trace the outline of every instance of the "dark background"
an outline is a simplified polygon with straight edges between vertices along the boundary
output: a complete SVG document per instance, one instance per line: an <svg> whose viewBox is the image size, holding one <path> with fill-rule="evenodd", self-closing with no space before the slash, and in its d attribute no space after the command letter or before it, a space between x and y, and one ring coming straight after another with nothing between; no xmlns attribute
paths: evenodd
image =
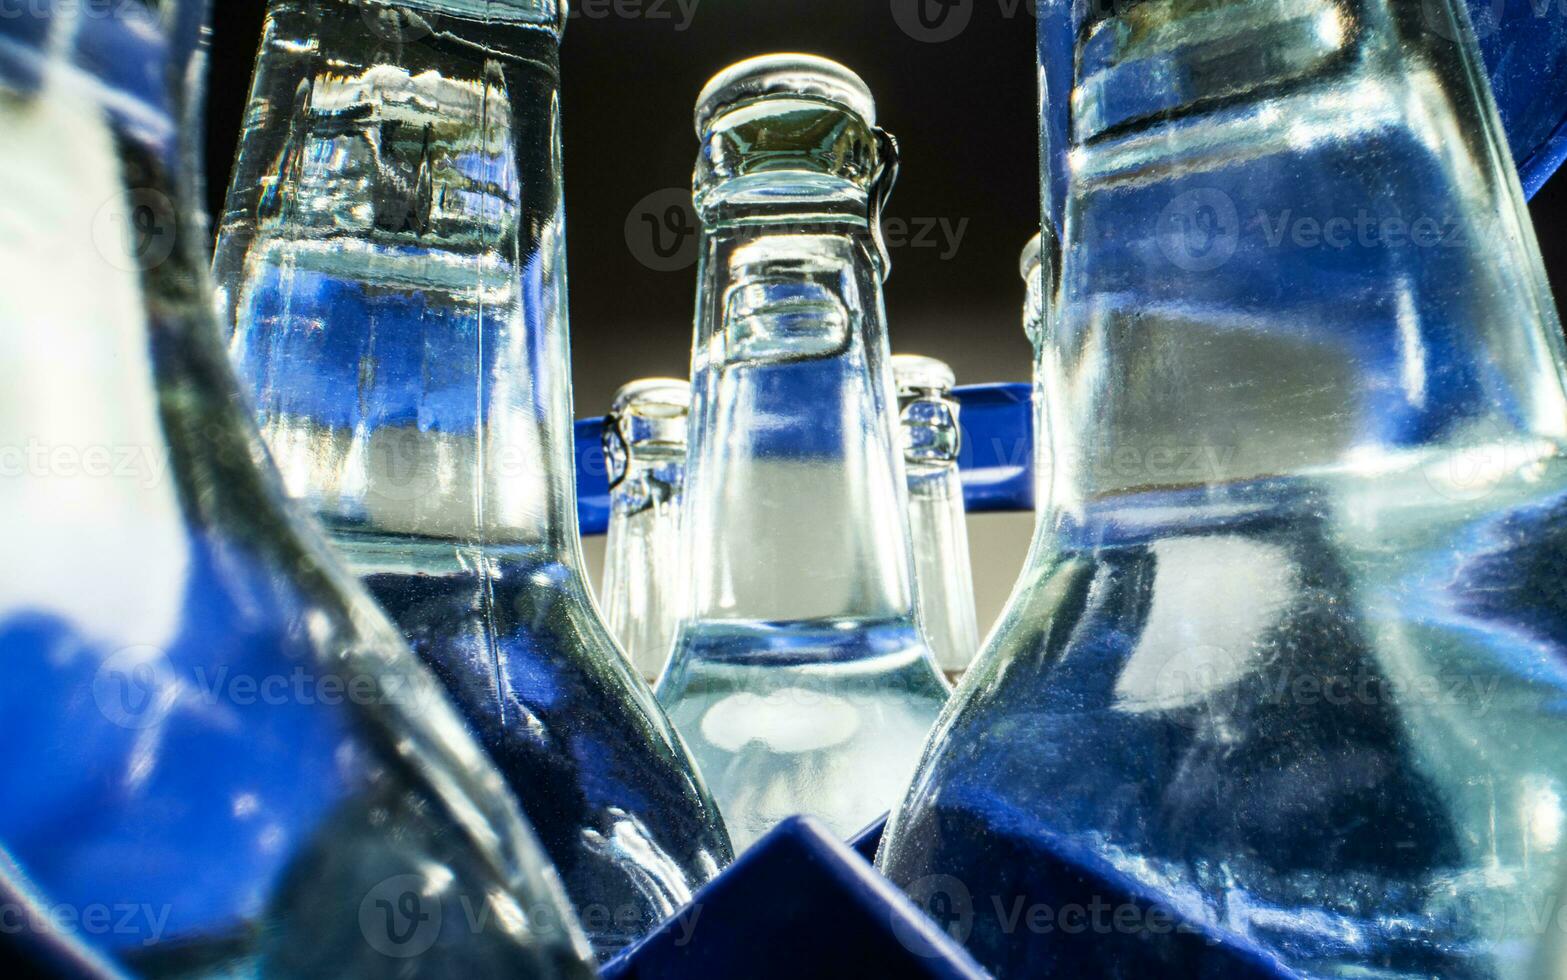
<svg viewBox="0 0 1567 980"><path fill-rule="evenodd" d="M695 265L666 271L650 246L651 225L687 190L696 149L690 114L696 93L711 74L736 59L770 51L803 50L835 58L862 74L877 98L881 124L900 137L904 169L887 215L904 222L906 243L895 247L886 300L893 348L940 356L954 366L960 383L1027 379L1029 353L1018 322L1022 293L1016 256L1038 223L1034 23L1026 0L972 0L963 29L945 40L901 25L898 0L685 0L685 11L673 0L577 0L563 43L564 151L575 391L578 415L602 414L620 382L651 374L687 373ZM226 187L265 5L264 0L217 0L209 109L209 180L214 214ZM1567 236L1560 231L1567 212L1567 177L1548 184L1530 205L1555 292L1567 290ZM952 33L956 18L935 34ZM962 228L954 251L950 235Z"/></svg>

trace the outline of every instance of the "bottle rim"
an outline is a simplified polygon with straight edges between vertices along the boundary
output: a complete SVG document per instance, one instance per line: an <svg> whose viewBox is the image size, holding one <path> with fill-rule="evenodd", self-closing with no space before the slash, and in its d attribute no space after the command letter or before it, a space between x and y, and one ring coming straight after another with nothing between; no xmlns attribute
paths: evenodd
<svg viewBox="0 0 1567 980"><path fill-rule="evenodd" d="M640 415L658 418L674 418L688 413L690 398L690 384L686 380L664 377L653 377L633 380L621 386L617 391L612 402L611 414L619 416L631 412Z"/></svg>
<svg viewBox="0 0 1567 980"><path fill-rule="evenodd" d="M876 124L875 102L868 86L854 71L831 59L804 53L786 52L756 56L731 64L713 76L698 94L694 111L694 124L698 138L704 138L712 121L722 113L742 103L777 96L811 99L838 106L861 117L869 128Z"/></svg>
<svg viewBox="0 0 1567 980"><path fill-rule="evenodd" d="M949 393L955 384L955 376L949 365L939 359L923 355L898 353L891 356L891 364L895 383L901 396L927 392Z"/></svg>
<svg viewBox="0 0 1567 980"><path fill-rule="evenodd" d="M1031 279L1034 269L1039 266L1042 260L1042 233L1036 232L1028 241L1023 248L1019 260L1019 275L1025 280Z"/></svg>

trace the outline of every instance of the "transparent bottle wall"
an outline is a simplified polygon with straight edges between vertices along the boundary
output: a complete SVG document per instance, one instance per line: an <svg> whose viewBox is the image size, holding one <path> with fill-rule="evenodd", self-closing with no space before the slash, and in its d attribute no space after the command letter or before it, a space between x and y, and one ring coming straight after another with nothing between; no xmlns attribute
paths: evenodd
<svg viewBox="0 0 1567 980"><path fill-rule="evenodd" d="M515 791L556 866L599 954L615 952L679 907L732 857L725 830L683 746L600 620L582 576L572 474L571 405L559 167L558 12L552 4L437 5L278 0L270 5L215 265L231 330L230 353L254 399L262 429L292 493L314 506L356 572L447 688Z"/></svg>
<svg viewBox="0 0 1567 980"><path fill-rule="evenodd" d="M587 945L515 801L434 682L318 536L287 504L223 357L203 269L205 220L184 209L199 176L184 169L175 126L198 96L165 87L189 70L204 4L120 5L109 13L62 2L0 21L0 129L0 247L9 279L0 296L0 347L8 376L0 392L0 443L36 447L38 462L0 482L8 559L0 572L0 645L9 673L0 693L10 775L0 783L0 869L25 881L44 911L8 906L7 933L70 909L72 926L45 929L47 939L87 942L118 967L139 975L382 977L394 967L423 976L465 970L545 977L589 977ZM496 910L480 928L460 928L465 907Z"/></svg>
<svg viewBox="0 0 1567 980"><path fill-rule="evenodd" d="M916 594L921 623L940 668L950 676L966 669L979 644L962 486L958 466L962 440L958 403L951 397L954 379L950 368L938 360L917 355L898 354L890 359L898 397L904 464L907 478L910 536L914 559Z"/></svg>
<svg viewBox="0 0 1567 980"><path fill-rule="evenodd" d="M1180 913L1263 947L1310 975L1525 976L1562 863L1567 623L1554 610L1565 556L1561 332L1484 83L1451 7L1397 1L1354 4L1148 3L1074 23L1076 78L1045 107L1070 119L1059 286L1048 304L1051 475L1040 540L1006 612L947 712L878 859L900 885L949 874L976 896L970 950L1002 976L1039 970L1047 937L1006 927L992 910L1040 887L1027 870L1045 853L1066 853L1164 891ZM1041 51L1060 49L1051 21L1041 20Z"/></svg>
<svg viewBox="0 0 1567 980"><path fill-rule="evenodd" d="M610 485L610 514L605 545L605 563L600 600L608 627L621 641L638 673L647 678L656 678L666 663L684 602L687 574L681 555L681 514L683 510L690 386L685 380L653 378L630 382L621 388L604 423L602 441Z"/></svg>

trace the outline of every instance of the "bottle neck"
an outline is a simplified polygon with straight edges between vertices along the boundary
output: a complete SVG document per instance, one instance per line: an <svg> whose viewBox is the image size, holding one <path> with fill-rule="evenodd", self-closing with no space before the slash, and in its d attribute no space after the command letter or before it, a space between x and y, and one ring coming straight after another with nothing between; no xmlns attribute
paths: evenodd
<svg viewBox="0 0 1567 980"><path fill-rule="evenodd" d="M805 220L749 219L713 220L713 211L704 214L693 374L690 468L687 478L686 559L693 575L688 608L694 620L802 621L907 619L912 622L911 560L900 490L904 477L878 269L861 196L858 216L812 212Z"/></svg>
<svg viewBox="0 0 1567 980"><path fill-rule="evenodd" d="M357 561L389 538L431 545L430 555L452 555L452 547L542 550L579 569L575 515L559 142L558 38L534 25L464 18L461 4L445 4L439 32L417 45L364 47L361 15L352 4L273 7L254 83L251 116L226 208L216 264L237 282L227 303L232 321L231 354L253 394L264 433L292 494L308 499Z"/></svg>
<svg viewBox="0 0 1567 980"><path fill-rule="evenodd" d="M1286 482L1363 481L1405 471L1432 502L1460 500L1464 467L1445 464L1458 452L1491 452L1510 473L1557 451L1567 433L1561 338L1530 227L1470 45L1415 31L1397 17L1400 1L1318 9L1316 19L1234 20L1262 42L1295 52L1289 62L1240 60L1224 71L1237 46L1206 43L1201 32L1141 30L1141 21L1187 17L1184 7L1161 0L1132 7L1083 35L1074 98L1074 139L1059 282L1048 302L1048 355L1040 364L1053 434L1048 518L1058 525L1124 529L1136 522L1198 506L1216 514L1241 506L1249 488ZM1138 102L1111 96L1156 54L1179 67L1168 78L1201 80Z"/></svg>
<svg viewBox="0 0 1567 980"><path fill-rule="evenodd" d="M611 490L611 512L606 536L604 577L599 599L607 624L620 641L643 676L655 676L662 667L682 605L678 597L683 586L680 531L685 460L666 453L663 458L650 459L633 456Z"/></svg>
<svg viewBox="0 0 1567 980"><path fill-rule="evenodd" d="M901 387L898 396L901 445L910 496L947 499L956 490L961 498L958 463L961 447L961 431L958 420L959 407L949 389L910 389Z"/></svg>

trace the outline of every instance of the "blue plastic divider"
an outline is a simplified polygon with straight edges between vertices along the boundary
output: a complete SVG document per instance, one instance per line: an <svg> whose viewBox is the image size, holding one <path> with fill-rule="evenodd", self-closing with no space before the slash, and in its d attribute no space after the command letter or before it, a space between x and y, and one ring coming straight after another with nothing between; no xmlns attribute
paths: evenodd
<svg viewBox="0 0 1567 980"><path fill-rule="evenodd" d="M1020 382L957 387L953 393L960 404L959 421L962 432L959 463L963 483L965 506L971 512L1033 509L1031 386ZM574 427L579 526L583 535L602 534L607 528L610 506L606 466L601 443L603 416L578 420Z"/></svg>
<svg viewBox="0 0 1567 980"><path fill-rule="evenodd" d="M953 939L855 853L809 817L788 819L750 848L662 927L602 967L604 980L694 980L742 977L752 980L885 977L980 980L988 975Z"/></svg>
<svg viewBox="0 0 1567 980"><path fill-rule="evenodd" d="M845 845L808 817L788 819L755 844L659 929L603 966L604 980L703 980L743 976L755 980L833 977L977 978L988 975L959 944L989 913L990 896L967 895L955 879L941 879L943 920L935 921L868 864L885 821L876 822ZM1199 980L1300 980L1274 956L1241 938L1179 916L1175 900L1064 848L1047 848L1019 870L1020 898L1061 912L1059 927L1030 926L1006 942L1015 960L1009 974L1061 977L1184 977ZM1069 911L1114 910L1116 926L1073 924Z"/></svg>

